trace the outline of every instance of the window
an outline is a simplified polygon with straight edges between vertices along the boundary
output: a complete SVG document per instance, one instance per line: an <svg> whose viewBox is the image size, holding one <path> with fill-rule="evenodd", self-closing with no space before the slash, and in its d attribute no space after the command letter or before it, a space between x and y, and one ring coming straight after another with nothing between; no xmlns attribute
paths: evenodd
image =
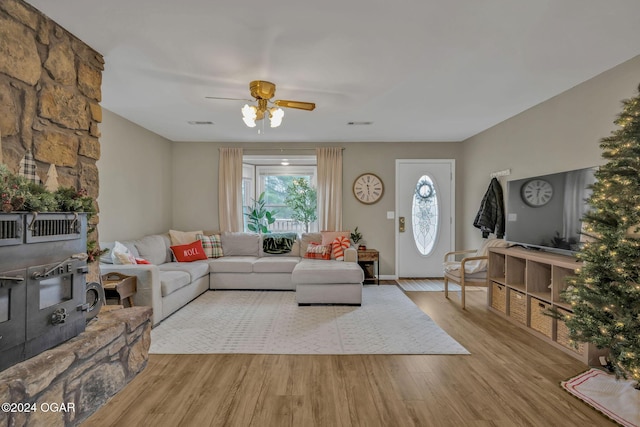
<svg viewBox="0 0 640 427"><path fill-rule="evenodd" d="M287 194L286 190L294 179L303 178L314 188L316 187L316 175L315 156L305 156L305 160L297 163L308 163L306 164L295 164L284 166L276 163L276 159L269 160L270 156L245 156L245 165L243 175L243 212L248 212L252 203L252 199L256 199L263 191L265 195L265 207L271 211L276 211L274 223L268 226L269 230L274 232L285 231L290 231L302 233L306 231L306 224L295 221L292 217L291 209L284 204ZM317 220L309 224L309 232L318 231L318 225ZM277 157L277 163L281 161L281 157ZM246 220L245 216L245 230L247 230Z"/></svg>
<svg viewBox="0 0 640 427"><path fill-rule="evenodd" d="M438 233L439 219L438 211L439 211L438 195L436 191L435 184L429 176L423 175L418 181L415 187L412 206L412 227L414 240L419 252L425 256L430 254L434 247Z"/></svg>

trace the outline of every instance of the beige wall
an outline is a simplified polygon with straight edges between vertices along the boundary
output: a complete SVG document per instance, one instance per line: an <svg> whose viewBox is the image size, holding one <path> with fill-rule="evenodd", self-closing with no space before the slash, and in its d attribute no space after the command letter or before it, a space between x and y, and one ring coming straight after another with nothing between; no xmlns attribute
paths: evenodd
<svg viewBox="0 0 640 427"><path fill-rule="evenodd" d="M344 229L359 227L368 246L381 250L381 275L395 275L394 220L385 219L387 211L394 211L395 158L456 158L457 209L456 218L456 248L477 247L481 240L480 232L472 224L493 171L511 169L512 175L501 179L504 185L508 180L601 164L599 140L614 129L613 121L620 110L622 99L635 96L640 74L640 56L627 62L561 94L461 143L416 142L412 143L369 143L317 144L326 146L339 145L344 146ZM100 206L102 211L100 226L101 240L133 238L170 229L214 229L218 228L217 187L218 149L227 144L176 142L172 143L106 111L101 127L102 157L99 163L101 178ZM370 206L359 204L352 195L351 188L354 179L363 172L374 172L384 180L386 195L377 203ZM298 149L314 149L316 144L270 144L269 148ZM237 144L252 154L274 154L274 151L260 151L258 144Z"/></svg>
<svg viewBox="0 0 640 427"><path fill-rule="evenodd" d="M368 247L379 249L381 260L380 271L382 275L395 275L395 220L387 220L387 211L395 211L395 160L405 158L441 159L446 158L457 159L457 167L461 166L461 143L383 143L379 142L367 143L341 143L344 148L343 157L343 229L353 230L357 225ZM228 145L217 143L197 143L179 142L173 144L173 226L177 229L218 229L217 197L218 169L218 148ZM365 205L358 202L352 194L352 184L356 177L365 172L374 172L384 181L385 191L382 199L374 205ZM287 154L303 153L308 154L313 151L295 151L301 149L313 150L316 144L278 144L276 148L283 148ZM257 144L234 144L253 154L274 154L278 151L260 151ZM317 146L334 146L338 145L328 143Z"/></svg>
<svg viewBox="0 0 640 427"><path fill-rule="evenodd" d="M149 234L165 232L172 226L172 200L171 187L172 180L171 155L171 142L107 110L103 110L103 121L100 126L101 134L101 157L97 164L100 172L100 194L98 200L100 211L99 233L101 242L136 238Z"/></svg>
<svg viewBox="0 0 640 427"><path fill-rule="evenodd" d="M343 227L350 230L358 226L368 247L378 249L380 253L380 275L395 275L395 231L398 219L387 219L387 211L395 211L395 159L455 159L457 172L462 165L462 144L449 142L445 143L431 142L389 143L377 142L375 143L353 143L345 144L346 148L344 152L343 163L344 192L343 197ZM374 205L365 205L358 202L352 194L352 183L363 172L373 172L383 180L385 187L383 198ZM459 220L455 219L458 226Z"/></svg>
<svg viewBox="0 0 640 427"><path fill-rule="evenodd" d="M470 248L477 247L481 241L481 234L472 224L490 180L490 172L511 169L511 175L500 179L504 189L508 180L598 165L602 163L599 145L600 138L608 136L615 127L613 121L621 110L621 100L635 96L640 82L640 55L524 112L462 142L465 167L459 169L459 190L462 194L462 204L458 205L461 209L463 246Z"/></svg>

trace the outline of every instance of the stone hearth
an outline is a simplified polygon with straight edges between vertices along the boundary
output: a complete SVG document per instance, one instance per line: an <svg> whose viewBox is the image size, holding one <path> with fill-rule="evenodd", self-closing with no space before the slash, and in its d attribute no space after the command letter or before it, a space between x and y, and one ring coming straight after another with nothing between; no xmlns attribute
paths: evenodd
<svg viewBox="0 0 640 427"><path fill-rule="evenodd" d="M76 337L0 373L0 403L14 404L15 412L0 411L0 425L15 426L76 426L91 415L146 367L150 340L152 308L148 307L136 307L112 310L108 307L88 324L85 331Z"/></svg>

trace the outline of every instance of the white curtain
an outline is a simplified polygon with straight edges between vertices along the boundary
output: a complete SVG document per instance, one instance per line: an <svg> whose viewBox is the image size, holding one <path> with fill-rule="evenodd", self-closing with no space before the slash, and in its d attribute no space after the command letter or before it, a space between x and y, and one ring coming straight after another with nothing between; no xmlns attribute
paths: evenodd
<svg viewBox="0 0 640 427"><path fill-rule="evenodd" d="M320 230L338 231L342 230L342 147L320 147L316 149L317 161L317 190L318 212Z"/></svg>
<svg viewBox="0 0 640 427"><path fill-rule="evenodd" d="M229 231L234 232L243 230L242 193L242 188L243 152L242 148L220 148L218 188L219 226L222 232Z"/></svg>
<svg viewBox="0 0 640 427"><path fill-rule="evenodd" d="M585 169L570 172L566 175L563 220L563 237L568 241L571 239L579 240L581 228L581 219L587 213L589 206L585 201L591 194L592 190L588 187L595 183L594 169Z"/></svg>

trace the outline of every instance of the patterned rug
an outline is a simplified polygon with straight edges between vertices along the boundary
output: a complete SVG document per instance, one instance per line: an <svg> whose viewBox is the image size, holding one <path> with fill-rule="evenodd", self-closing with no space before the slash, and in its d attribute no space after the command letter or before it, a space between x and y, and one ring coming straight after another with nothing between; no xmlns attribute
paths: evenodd
<svg viewBox="0 0 640 427"><path fill-rule="evenodd" d="M295 301L295 292L277 291L208 291L168 318L152 330L150 353L163 354L206 354L229 353L262 354L470 354L467 350L445 332L413 303L398 287L390 285L364 286L362 306L307 306L299 307Z"/></svg>
<svg viewBox="0 0 640 427"><path fill-rule="evenodd" d="M605 372L601 370L593 368L567 381L561 383L562 387L570 393L618 423L626 427L640 427L640 390L633 389L633 380L616 380L614 375Z"/></svg>

